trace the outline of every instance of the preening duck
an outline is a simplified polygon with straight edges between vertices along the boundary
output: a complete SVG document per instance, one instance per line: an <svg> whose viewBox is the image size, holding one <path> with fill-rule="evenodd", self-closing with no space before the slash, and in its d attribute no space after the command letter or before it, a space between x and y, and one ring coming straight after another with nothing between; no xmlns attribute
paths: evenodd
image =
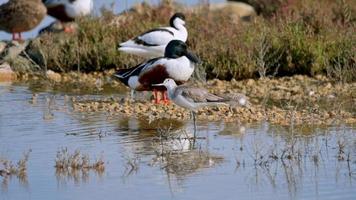
<svg viewBox="0 0 356 200"><path fill-rule="evenodd" d="M170 78L174 80L177 84L181 84L187 81L191 76L194 71L195 64L200 62L199 58L194 54L187 50L187 47L185 43L179 40L171 40L168 44L165 50L164 57L154 58L138 65L132 68L126 69L121 69L117 71L114 75L118 79L133 90L138 91L154 91L156 103L160 103L157 96L157 91L161 91L163 95L163 100L167 101L165 93L166 89L164 86L153 86L153 84L158 84L163 82L166 78Z"/></svg>
<svg viewBox="0 0 356 200"><path fill-rule="evenodd" d="M4 4L0 5L0 30L10 33L12 33L12 40L22 40L21 33L28 31L36 27L43 19L46 15L47 9L40 0L11 0ZM18 34L18 37L15 35Z"/></svg>
<svg viewBox="0 0 356 200"><path fill-rule="evenodd" d="M170 27L162 27L150 30L134 38L120 44L118 49L123 52L124 52L136 55L147 58L151 58L160 57L165 54L165 49L168 43L172 40L179 40L183 42L186 42L188 35L187 29L185 27L185 16L181 13L175 13L170 19Z"/></svg>

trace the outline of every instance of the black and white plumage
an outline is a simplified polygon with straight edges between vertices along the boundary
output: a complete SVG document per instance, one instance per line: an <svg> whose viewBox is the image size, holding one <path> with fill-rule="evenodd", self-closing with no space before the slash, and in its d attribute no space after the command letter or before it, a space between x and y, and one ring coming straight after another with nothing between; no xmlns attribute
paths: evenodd
<svg viewBox="0 0 356 200"><path fill-rule="evenodd" d="M162 27L150 30L134 38L120 44L118 49L123 52L124 52L136 55L147 58L152 58L159 57L163 56L165 52L165 48L171 40L178 40L186 42L188 35L187 29L185 27L185 16L181 13L175 13L170 19L170 27Z"/></svg>
<svg viewBox="0 0 356 200"><path fill-rule="evenodd" d="M93 0L42 0L42 1L45 5L47 8L47 14L57 19L62 22L69 22L73 21L78 17L87 15L91 13L93 9Z"/></svg>
<svg viewBox="0 0 356 200"><path fill-rule="evenodd" d="M160 57L151 59L136 66L132 68L126 69L121 69L117 71L114 75L118 79L133 90L140 91L149 91L153 90L164 91L167 89L161 86L155 86L151 85L161 83L167 78L172 78L178 83L182 83L188 81L188 80L194 71L195 65L196 63L200 62L197 56L187 50L187 47L185 43L179 40L173 40L169 42L166 48L164 57Z"/></svg>

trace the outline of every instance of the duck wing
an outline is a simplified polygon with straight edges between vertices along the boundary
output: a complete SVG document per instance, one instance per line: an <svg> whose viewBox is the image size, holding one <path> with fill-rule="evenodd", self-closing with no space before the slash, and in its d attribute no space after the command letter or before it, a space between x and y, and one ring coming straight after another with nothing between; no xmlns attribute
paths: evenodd
<svg viewBox="0 0 356 200"><path fill-rule="evenodd" d="M177 86L175 91L174 96L181 95L186 99L189 101L197 103L216 102L224 102L225 100L224 98L217 96L208 92L206 89L193 87L185 86L181 85L183 86Z"/></svg>
<svg viewBox="0 0 356 200"><path fill-rule="evenodd" d="M11 13L15 13L17 9L15 5L10 1L10 2L5 3L1 5L0 6L0 30L3 29L5 25L9 20L12 16Z"/></svg>
<svg viewBox="0 0 356 200"><path fill-rule="evenodd" d="M152 46L156 46L167 45L170 41L174 39L174 34L173 29L172 31L170 27L163 27L161 28L153 29L146 32L126 42L120 44L120 46L124 47L132 45L132 41L136 45Z"/></svg>
<svg viewBox="0 0 356 200"><path fill-rule="evenodd" d="M116 72L115 72L113 76L116 78L117 78L126 84L131 76L140 76L141 73L147 68L151 67L153 63L157 61L157 60L161 58L155 58L140 64L134 67L126 69L120 69Z"/></svg>

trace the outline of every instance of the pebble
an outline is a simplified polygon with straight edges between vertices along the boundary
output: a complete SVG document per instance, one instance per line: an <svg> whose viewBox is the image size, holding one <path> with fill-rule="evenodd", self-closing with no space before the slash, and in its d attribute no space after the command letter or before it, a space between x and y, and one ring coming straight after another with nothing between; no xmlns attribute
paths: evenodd
<svg viewBox="0 0 356 200"><path fill-rule="evenodd" d="M16 80L17 77L15 72L11 69L10 65L6 63L4 63L0 65L0 82L7 82Z"/></svg>
<svg viewBox="0 0 356 200"><path fill-rule="evenodd" d="M62 76L60 74L53 71L52 70L48 70L46 73L46 76L51 80L57 82L61 82Z"/></svg>

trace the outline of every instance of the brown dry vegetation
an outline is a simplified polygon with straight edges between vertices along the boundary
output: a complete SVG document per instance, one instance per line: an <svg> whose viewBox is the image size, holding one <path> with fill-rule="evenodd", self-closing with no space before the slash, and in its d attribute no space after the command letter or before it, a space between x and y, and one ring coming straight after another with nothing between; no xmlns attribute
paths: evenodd
<svg viewBox="0 0 356 200"><path fill-rule="evenodd" d="M328 0L318 1L307 0L295 1L270 0L269 7L261 10L261 15L250 22L233 21L230 14L209 11L208 7L204 5L192 10L165 1L155 8L144 4L138 9L117 15L114 15L111 11L103 10L101 18L91 17L78 19L80 29L76 35L55 34L57 35L44 34L30 45L28 52L43 69L51 69L55 71L64 72L75 70L87 72L132 66L143 60L117 51L117 44L130 38L150 28L167 25L169 17L176 11L182 11L186 14L189 33L188 45L205 61L200 68L207 73L208 78L217 78L226 80L252 78L268 76L288 76L296 74L302 74L312 76L319 74L327 75L335 80L343 82L356 80L356 18L355 14L356 8L355 1L349 0L332 1ZM268 6L260 1L254 0L252 4L262 5Z"/></svg>
<svg viewBox="0 0 356 200"><path fill-rule="evenodd" d="M2 182L2 186L3 188L7 188L9 181L9 180L12 176L16 176L20 182L21 183L25 185L26 185L28 181L27 178L27 164L31 150L29 150L23 154L23 158L17 161L17 164L13 164L13 162L5 158L0 158L0 177L3 177Z"/></svg>
<svg viewBox="0 0 356 200"><path fill-rule="evenodd" d="M57 154L55 162L55 168L58 170L66 171L67 170L88 170L92 169L99 172L103 172L105 169L105 164L102 157L101 157L97 160L91 164L89 156L85 154L83 154L78 150L77 149L74 153L70 153L67 148L64 148L57 152Z"/></svg>
<svg viewBox="0 0 356 200"><path fill-rule="evenodd" d="M79 150L75 150L73 153L69 152L67 148L63 148L58 151L55 162L56 176L57 180L65 182L72 179L76 183L87 182L89 178L89 173L92 171L96 173L97 175L102 176L105 171L105 164L102 156L98 159L93 162L90 161L89 155L81 153Z"/></svg>

